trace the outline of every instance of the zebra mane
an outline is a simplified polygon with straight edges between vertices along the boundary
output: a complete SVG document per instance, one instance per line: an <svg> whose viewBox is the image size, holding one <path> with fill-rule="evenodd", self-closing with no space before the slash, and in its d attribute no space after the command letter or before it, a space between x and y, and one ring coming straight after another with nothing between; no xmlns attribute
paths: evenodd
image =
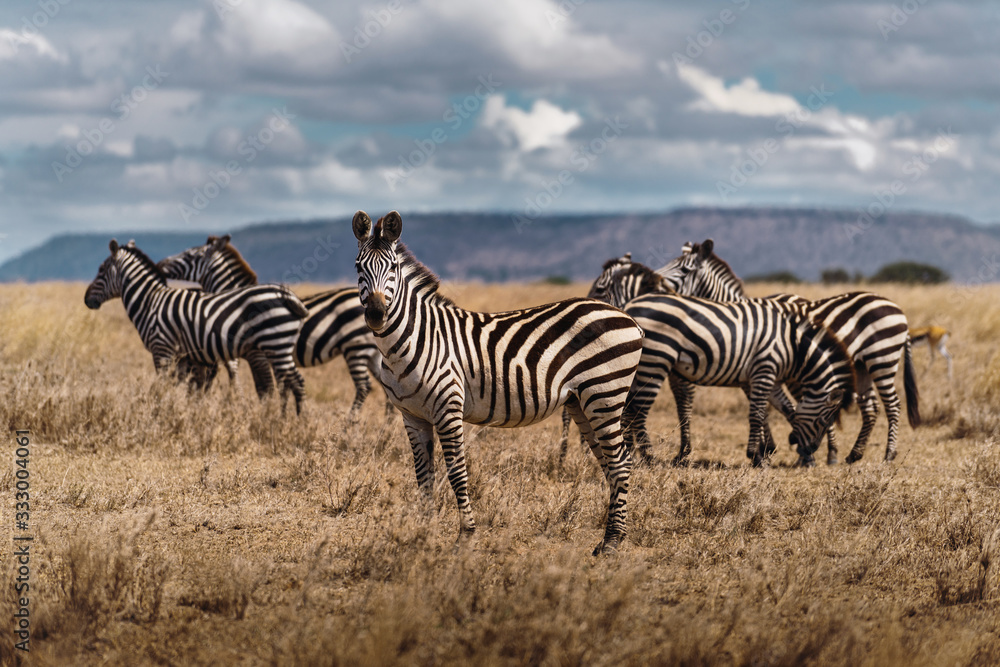
<svg viewBox="0 0 1000 667"><path fill-rule="evenodd" d="M259 281L256 273L249 265L238 250L233 246L231 242L227 242L218 252L225 255L239 266L242 273L252 280L255 285ZM209 243L215 241L217 237L209 237Z"/></svg>
<svg viewBox="0 0 1000 667"><path fill-rule="evenodd" d="M120 245L118 250L124 250L138 260L140 264L144 266L160 283L167 286L167 278L165 274L152 259L136 246L130 244L128 245Z"/></svg>
<svg viewBox="0 0 1000 667"><path fill-rule="evenodd" d="M451 299L438 292L441 284L439 279L430 269L420 262L402 242L397 242L396 250L400 266L405 268L406 280L412 282L419 288L426 288L428 295L439 302L451 305L455 305Z"/></svg>
<svg viewBox="0 0 1000 667"><path fill-rule="evenodd" d="M716 275L725 275L731 278L739 288L741 293L745 294L745 287L743 282L727 262L714 253L714 250L704 262L706 263ZM696 245L692 252L697 254L699 246Z"/></svg>

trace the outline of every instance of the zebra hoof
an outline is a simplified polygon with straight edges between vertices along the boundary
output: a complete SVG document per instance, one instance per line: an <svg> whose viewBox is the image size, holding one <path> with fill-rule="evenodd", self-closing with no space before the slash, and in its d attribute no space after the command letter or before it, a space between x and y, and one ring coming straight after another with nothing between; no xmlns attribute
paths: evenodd
<svg viewBox="0 0 1000 667"><path fill-rule="evenodd" d="M592 554L594 557L616 555L618 554L618 548L619 544L618 540L604 540L594 550Z"/></svg>
<svg viewBox="0 0 1000 667"><path fill-rule="evenodd" d="M816 467L816 462L813 456L808 456L800 457L798 463L798 467L807 468L812 468Z"/></svg>
<svg viewBox="0 0 1000 667"><path fill-rule="evenodd" d="M673 467L687 467L691 464L689 458L685 455L678 455L673 458L671 462Z"/></svg>
<svg viewBox="0 0 1000 667"><path fill-rule="evenodd" d="M846 457L845 462L848 464L852 464L862 459L862 454L856 454L852 452Z"/></svg>
<svg viewBox="0 0 1000 667"><path fill-rule="evenodd" d="M898 454L894 451L892 452L888 452L886 453L884 461L888 463L894 461L897 455Z"/></svg>
<svg viewBox="0 0 1000 667"><path fill-rule="evenodd" d="M839 464L838 463L838 457L835 455L828 455L827 461L827 465L831 466Z"/></svg>

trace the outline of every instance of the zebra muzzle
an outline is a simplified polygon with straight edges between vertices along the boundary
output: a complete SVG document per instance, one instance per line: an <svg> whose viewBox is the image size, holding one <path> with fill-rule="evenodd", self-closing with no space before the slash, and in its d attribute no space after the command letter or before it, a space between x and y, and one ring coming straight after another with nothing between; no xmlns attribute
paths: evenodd
<svg viewBox="0 0 1000 667"><path fill-rule="evenodd" d="M384 295L379 292L374 292L368 298L365 310L365 319L366 323L372 330L377 331L384 327L387 313L387 306Z"/></svg>

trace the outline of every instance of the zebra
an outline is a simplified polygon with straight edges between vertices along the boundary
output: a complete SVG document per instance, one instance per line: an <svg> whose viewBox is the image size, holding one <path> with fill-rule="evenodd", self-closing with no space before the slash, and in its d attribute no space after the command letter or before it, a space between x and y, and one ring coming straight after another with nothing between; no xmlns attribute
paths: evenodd
<svg viewBox="0 0 1000 667"><path fill-rule="evenodd" d="M128 316L135 326L147 350L151 351L156 371L167 372L180 358L187 357L200 364L213 364L259 353L266 358L282 388L283 407L289 390L295 398L296 412L300 415L304 381L294 365L293 349L301 322L308 313L301 301L285 287L271 285L255 286L213 294L168 287L164 273L132 241L122 247L113 239L109 243L110 255L101 265L96 276L85 292L84 301L88 308L96 310L106 301L120 296Z"/></svg>
<svg viewBox="0 0 1000 667"><path fill-rule="evenodd" d="M643 265L632 262L631 253L627 253L620 258L610 259L603 265L601 274L593 284L587 296L612 305L621 309L626 302L639 295L651 293L662 293L671 294L675 293L663 277L653 272ZM559 465L563 464L568 446L571 417L569 411L564 409L562 416L562 428L559 446ZM647 451L643 450L643 459L650 459Z"/></svg>
<svg viewBox="0 0 1000 667"><path fill-rule="evenodd" d="M473 533L476 526L470 504L464 446L463 422L504 427L524 426L541 421L566 405L589 443L611 488L605 535L593 554L615 552L626 536L627 498L632 462L623 440L621 416L639 359L643 333L633 320L617 309L594 300L580 298L504 313L482 313L464 310L439 292L440 281L399 242L403 222L398 212L391 211L374 225L365 211L356 212L352 225L359 247L356 263L360 301L382 357L381 381L393 403L401 410L413 453L417 482L425 499L431 498L434 482L433 443L437 432L460 515L460 539Z"/></svg>
<svg viewBox="0 0 1000 667"><path fill-rule="evenodd" d="M789 440L802 457L810 455L838 413L853 401L855 376L852 360L840 340L805 314L764 300L723 303L698 298L652 293L629 301L623 309L645 332L642 355L623 418L627 424L626 443L647 447L646 418L664 380L668 378L676 403L681 433L681 447L673 463L682 464L690 454L690 419L694 385L743 387L750 401L750 432L746 454L755 466L766 461L765 435L768 400L781 382L795 381L802 397L791 419L793 430Z"/></svg>
<svg viewBox="0 0 1000 667"><path fill-rule="evenodd" d="M206 293L215 293L257 284L257 276L236 249L228 243L232 237L228 234L220 237L209 236L205 245L192 248L162 260L156 265L170 279L197 282ZM273 376L268 360L261 353L254 351L247 357L258 396L262 399L274 390ZM180 377L191 375L196 386L204 385L205 390L209 387L218 370L217 364L200 365L187 356L178 361L177 372ZM235 383L238 371L238 360L234 359L225 363L230 383ZM208 381L204 383L201 376L208 376Z"/></svg>
<svg viewBox="0 0 1000 667"><path fill-rule="evenodd" d="M862 415L862 428L846 461L851 464L861 459L877 417L877 405L871 387L873 383L883 404L889 425L885 461L893 461L897 454L898 425L901 408L894 381L902 356L904 364L904 387L909 425L914 428L920 425L919 399L906 316L896 303L870 292L853 292L810 302L794 295L778 294L767 298L788 307L803 307L812 318L827 327L845 344L858 370L863 371L859 380L857 401ZM721 301L747 300L742 283L726 262L714 255L714 242L709 239L701 244L686 243L682 255L657 270L678 293ZM772 399L787 419L794 413L794 407L779 387ZM828 432L828 465L837 463L837 448L834 432L831 428ZM807 458L803 463L809 465L813 462Z"/></svg>
<svg viewBox="0 0 1000 667"><path fill-rule="evenodd" d="M300 368L319 366L343 354L355 389L355 395L347 419L352 422L359 418L361 408L371 390L370 376L379 377L381 359L374 338L364 322L364 312L359 303L357 287L327 290L301 299L309 312L300 329L295 347L295 361ZM193 247L163 260L157 264L169 278L199 282L206 292L215 292L257 284L257 276L231 242L231 235L209 236L205 245ZM255 371L254 378L259 390L262 384L270 381L270 368L264 367L261 379ZM393 409L388 399L385 408L386 417L391 416Z"/></svg>

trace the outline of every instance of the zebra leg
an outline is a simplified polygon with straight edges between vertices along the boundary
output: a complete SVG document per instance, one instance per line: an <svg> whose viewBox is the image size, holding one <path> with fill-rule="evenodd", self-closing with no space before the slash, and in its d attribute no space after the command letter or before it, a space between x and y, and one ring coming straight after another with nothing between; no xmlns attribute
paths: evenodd
<svg viewBox="0 0 1000 667"><path fill-rule="evenodd" d="M435 428L442 447L449 481L455 494L460 516L460 527L459 538L472 535L476 528L471 508L471 503L468 493L468 474L464 448L464 429L462 421L463 412L459 406L450 406L453 408L446 412Z"/></svg>
<svg viewBox="0 0 1000 667"><path fill-rule="evenodd" d="M231 384L235 384L237 380L238 375L238 367L239 361L236 359L225 362L225 366L228 374L229 380ZM215 375L213 372L213 379Z"/></svg>
<svg viewBox="0 0 1000 667"><path fill-rule="evenodd" d="M372 378L381 386L381 371L382 357L380 353L376 351L368 355L366 363ZM385 406L384 415L387 422L391 419L396 411L394 404L391 401L388 394L382 387L385 394Z"/></svg>
<svg viewBox="0 0 1000 667"><path fill-rule="evenodd" d="M877 421L878 407L877 401L874 393L869 391L862 395L857 395L857 402L862 418L862 426L853 448L844 461L850 464L861 460L867 447L869 437Z"/></svg>
<svg viewBox="0 0 1000 667"><path fill-rule="evenodd" d="M287 394L290 390L294 397L297 415L301 414L301 404L304 397L304 379L294 364L293 347L279 349L265 348L263 352L269 362L277 383L281 384L282 410L283 415L287 404ZM250 363L254 353L247 353L246 357Z"/></svg>
<svg viewBox="0 0 1000 667"><path fill-rule="evenodd" d="M836 465L838 462L838 450L834 426L832 424L827 432L827 443L828 447L827 464L830 465Z"/></svg>
<svg viewBox="0 0 1000 667"><path fill-rule="evenodd" d="M435 471L433 455L434 429L431 423L410 414L402 413L404 425L412 449L417 483L423 497L428 507L432 507Z"/></svg>
<svg viewBox="0 0 1000 667"><path fill-rule="evenodd" d="M673 459L673 465L685 465L691 452L690 423L694 394L694 385L677 375L671 374L668 379L675 401L679 423L680 437L680 446L678 455ZM648 441L647 439L646 452L640 451L644 458L651 459L648 450Z"/></svg>
<svg viewBox="0 0 1000 667"><path fill-rule="evenodd" d="M763 459L769 461L772 455L776 452L777 448L773 435L769 426L769 420L765 418L761 438L762 438L761 451ZM775 402L780 400L777 395L784 396L784 391L779 385L772 393L768 400L769 404L774 405L779 405ZM749 385L740 385L749 402L751 394Z"/></svg>
<svg viewBox="0 0 1000 667"><path fill-rule="evenodd" d="M254 349L244 355L252 374L257 395L260 400L264 400L275 388L275 384L272 372L272 365L267 355L260 350Z"/></svg>
<svg viewBox="0 0 1000 667"><path fill-rule="evenodd" d="M627 499L632 468L632 459L623 439L621 415L624 407L621 403L614 404L615 398L611 396L596 398L585 393L577 398L577 403L570 408L578 412L573 415L601 465L610 486L610 498L604 539L594 550L593 555L616 553L627 534ZM600 391L601 387L591 389Z"/></svg>
<svg viewBox="0 0 1000 667"><path fill-rule="evenodd" d="M562 467L568 448L568 443L570 427L570 423L572 419L568 405L567 404L562 413L562 424L561 437L559 443L559 452L558 465Z"/></svg>
<svg viewBox="0 0 1000 667"><path fill-rule="evenodd" d="M750 401L749 415L750 431L746 454L754 467L763 466L766 462L762 450L763 431L767 424L767 410L769 401L774 389L773 369L765 364L750 372L750 384L748 397Z"/></svg>
<svg viewBox="0 0 1000 667"><path fill-rule="evenodd" d="M371 384L369 376L369 364L372 354L364 354L370 350L365 350L360 353L355 350L350 350L345 353L345 358L351 378L355 388L355 397L349 410L347 418L350 423L354 423L358 420L361 408L371 389Z"/></svg>
<svg viewBox="0 0 1000 667"><path fill-rule="evenodd" d="M589 421L580 407L576 397L571 395L564 408L564 419L568 417L577 423L581 435L581 439L587 444L601 468L606 478L610 481L610 475L606 458Z"/></svg>

